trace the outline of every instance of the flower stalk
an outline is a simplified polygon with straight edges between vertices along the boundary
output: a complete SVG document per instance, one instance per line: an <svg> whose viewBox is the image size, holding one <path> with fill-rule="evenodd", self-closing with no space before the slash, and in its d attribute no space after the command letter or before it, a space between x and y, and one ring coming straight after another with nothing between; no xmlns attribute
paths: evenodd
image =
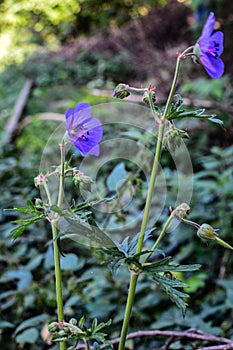
<svg viewBox="0 0 233 350"><path fill-rule="evenodd" d="M158 132L156 150L152 169L149 187L144 211L138 243L136 251L136 255L137 254L141 253L143 245L146 230L148 222L152 199L160 161L162 150L164 132L166 120L175 90L180 68L181 62L185 55L190 49L190 47L177 57L176 67L170 91L163 114L161 118L158 123ZM121 338L118 350L124 350L129 322L133 304L138 277L138 274L132 273L130 270L130 279L128 295L125 311L124 319L121 332ZM155 244L155 249L162 238L173 216L171 215L165 225L160 235ZM157 116L155 114L156 112L153 106L152 96L149 88L148 91L149 102L151 109L153 115L156 121Z"/></svg>
<svg viewBox="0 0 233 350"><path fill-rule="evenodd" d="M56 217L51 218L50 222L51 222L53 241L54 262L55 270L55 286L56 292L57 308L58 322L64 321L63 299L62 286L61 264L60 259L60 255L57 236L58 234L57 224L59 217L56 212ZM60 209L62 204L63 199L64 187L64 176L65 158L65 154L64 150L65 144L64 139L60 146L61 155L60 176L60 181L58 198L57 205ZM52 204L50 192L46 182L43 183L47 196L50 207ZM66 350L66 342L60 342L60 350Z"/></svg>

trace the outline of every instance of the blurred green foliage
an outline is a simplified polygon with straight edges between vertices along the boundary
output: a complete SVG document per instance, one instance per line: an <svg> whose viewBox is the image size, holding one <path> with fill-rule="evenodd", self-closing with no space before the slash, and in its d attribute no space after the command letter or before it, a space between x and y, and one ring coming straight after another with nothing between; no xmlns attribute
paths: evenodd
<svg viewBox="0 0 233 350"><path fill-rule="evenodd" d="M41 222L33 226L20 239L13 242L10 231L13 227L11 221L19 218L13 211L3 211L16 205L24 206L27 199L34 200L39 194L34 187L33 178L37 175L42 149L58 122L38 118L37 114L51 110L64 114L65 109L78 101L87 101L92 104L107 101L107 97L93 96L87 88L100 87L133 77L134 71L129 57L123 51L111 59L103 55L82 52L72 64L59 57L51 57L46 53L28 59L21 65L10 65L0 76L0 129L4 128L26 76L34 77L36 85L24 111L24 116L32 116L22 128L15 141L1 149L0 180L2 187L0 207L0 347L9 350L20 348L31 350L48 349L40 334L47 322L55 321L55 301L53 260L50 230L48 222ZM185 281L191 286L185 291L191 295L191 302L185 320L163 293L143 277L138 286L131 330L152 328L182 330L193 327L209 333L233 339L232 314L233 277L232 268L233 254L214 243L207 245L198 239L194 228L180 224L176 231L166 236L162 248L169 254L173 254L181 264L198 263L204 265L200 271L188 275ZM60 1L16 1L2 0L1 5L1 21L0 25L1 39L13 48L7 47L7 62L21 60L23 54L40 46L54 48L60 43L79 34L106 28L111 24L121 25L133 17L145 15L153 4L161 4L165 1L126 1ZM194 191L192 199L190 219L208 223L218 229L221 237L232 244L233 210L233 154L230 116L226 111L222 114L227 131L206 122L190 121L187 127L191 137L187 142L194 166ZM62 240L62 246L66 255L62 260L64 283L65 314L67 318L74 317L79 318L85 313L88 324L95 317L104 322L110 318L114 321L107 331L113 337L117 337L120 331L128 285L128 272L123 266L114 278L103 263L103 255L71 240ZM184 84L181 92L192 98L208 99L228 107L232 100L231 82L229 76L218 80L201 79ZM103 184L104 195L113 190L115 182L123 177L126 172L134 171L132 163L128 161L125 165L108 164L99 172L97 181ZM174 202L176 198L177 175L170 158L165 150L162 161L168 189L166 208ZM164 339L134 339L130 345L138 350L157 349L164 343ZM134 140L154 144L149 135L142 135L137 131L128 131ZM178 342L169 348L190 349L190 344ZM120 211L113 219L115 225L124 220L124 213ZM228 8L215 1L216 9L225 15ZM158 227L169 214L168 209L164 209ZM142 182L140 195L145 196L146 187ZM199 348L201 344L193 341L192 347ZM148 240L146 248L150 249L152 241ZM183 273L176 276L183 281ZM135 206L140 208L141 202L137 201ZM55 102L63 102L58 107Z"/></svg>
<svg viewBox="0 0 233 350"><path fill-rule="evenodd" d="M146 3L142 0L107 1L83 0L46 0L33 0L29 2L26 0L20 0L16 2L11 0L2 0L0 10L0 44L2 48L0 57L1 61L1 66L7 63L17 62L21 62L25 55L31 53L39 48L44 48L55 49L60 44L83 33L95 32L99 30L106 29L112 24L120 26L128 21L133 17L144 16L148 13L152 6L165 4L168 0L148 0Z"/></svg>
<svg viewBox="0 0 233 350"><path fill-rule="evenodd" d="M185 282L191 286L185 291L191 294L191 301L185 320L160 290L150 283L147 278L141 278L137 291L133 318L131 324L131 330L153 328L182 330L195 327L211 334L232 338L232 309L231 298L233 287L233 277L230 267L232 263L232 255L225 249L210 243L208 247L198 239L194 228L180 224L176 231L166 236L162 247L168 255L174 254L179 263L202 263L202 269L185 277ZM15 213L10 211L1 211L0 263L1 273L0 281L1 329L0 344L6 344L5 349L12 350L26 342L25 349L42 349L44 342L39 334L48 322L55 321L54 310L56 304L53 277L53 257L49 224L45 222L37 223L19 239L13 242L9 232L14 226L9 222L17 218ZM61 259L64 279L64 297L66 317L80 318L84 313L89 326L94 316L105 323L110 317L114 322L105 330L112 336L118 336L124 311L124 301L128 286L126 269L122 267L114 278L103 263L102 255L69 239L61 242L66 256ZM194 192L192 201L190 218L199 222L207 222L220 230L220 236L232 243L233 192L232 173L233 147L229 146L224 149L215 146L208 149L204 146L210 142L208 131L208 121L203 141L199 146L195 138L189 140L190 152L194 153L193 162L195 174ZM5 158L1 165L0 180L6 190L2 196L1 209L15 205L24 206L26 199L38 197L37 191L34 187L32 177L37 174L36 164L28 159L35 157L35 149L39 158L40 142L44 143L44 135L40 132L44 122L34 120L27 126L29 133L22 133L19 137L20 152L24 151L24 157L18 156L19 150L15 145L5 151ZM115 182L125 176L126 171L133 170L132 163L122 165L105 167L103 173L99 172L98 183L103 179L110 191L114 186ZM170 166L169 157L166 151L162 158L168 189L176 189L176 170ZM137 339L133 341L135 348L142 350L146 348L159 348L164 340L152 339ZM172 191L168 193L166 208L174 201L176 193ZM168 209L165 209L157 226L168 216ZM177 346L188 350L188 344L178 342ZM142 135L134 131L134 138L143 141ZM184 279L183 272L176 274L180 281ZM66 97L76 98L72 89ZM152 243L149 238L146 246L148 250ZM201 343L195 342L195 348L199 347ZM30 134L38 136L28 139ZM199 155L204 149L206 154ZM124 218L118 216L117 221ZM31 144L28 148L26 141ZM41 94L45 88L41 87ZM31 344L27 341L29 336ZM128 131L132 137L132 131ZM156 237L156 231L152 234Z"/></svg>

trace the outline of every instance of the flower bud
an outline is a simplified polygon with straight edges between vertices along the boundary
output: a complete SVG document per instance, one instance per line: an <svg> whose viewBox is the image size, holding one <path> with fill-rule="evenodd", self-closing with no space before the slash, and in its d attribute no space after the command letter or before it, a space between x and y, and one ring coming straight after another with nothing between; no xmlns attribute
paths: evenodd
<svg viewBox="0 0 233 350"><path fill-rule="evenodd" d="M91 185L93 182L93 181L90 177L85 175L81 172L77 172L73 177L73 181L75 185L75 186L79 186L86 190L91 191Z"/></svg>
<svg viewBox="0 0 233 350"><path fill-rule="evenodd" d="M129 86L126 84L125 84L122 83L118 84L114 90L114 91L113 97L120 98L118 99L123 99L129 96L130 94L130 92L128 90Z"/></svg>
<svg viewBox="0 0 233 350"><path fill-rule="evenodd" d="M57 322L52 322L52 323L48 325L48 330L51 334L52 333L59 331L59 327Z"/></svg>
<svg viewBox="0 0 233 350"><path fill-rule="evenodd" d="M43 211L45 208L43 202L40 198L36 198L35 201L35 208L39 211Z"/></svg>
<svg viewBox="0 0 233 350"><path fill-rule="evenodd" d="M219 244L228 249L233 250L233 247L229 244L220 238L217 233L215 229L211 226L207 224L202 224L198 230L197 233L198 237L204 239L209 240L213 240L217 242Z"/></svg>
<svg viewBox="0 0 233 350"><path fill-rule="evenodd" d="M179 147L183 138L189 138L189 136L187 132L183 130L173 127L172 127L165 133L164 138L164 146L168 149L174 152L177 147Z"/></svg>
<svg viewBox="0 0 233 350"><path fill-rule="evenodd" d="M176 217L178 219L183 220L181 219L186 219L189 214L190 210L190 206L186 203L182 203L173 210L172 215Z"/></svg>
<svg viewBox="0 0 233 350"><path fill-rule="evenodd" d="M77 320L75 318L71 318L69 321L69 323L73 325L77 325Z"/></svg>
<svg viewBox="0 0 233 350"><path fill-rule="evenodd" d="M39 187L43 186L45 179L47 182L47 175L43 175L41 172L37 177L34 178L34 183L36 188L41 188Z"/></svg>
<svg viewBox="0 0 233 350"><path fill-rule="evenodd" d="M216 232L214 228L208 224L202 224L198 230L197 233L198 237L209 240L216 240L217 233Z"/></svg>
<svg viewBox="0 0 233 350"><path fill-rule="evenodd" d="M149 105L150 104L149 101L149 94L151 94L151 98L153 103L157 102L156 101L156 95L155 91L151 90L150 92L146 91L144 92L142 100L143 100L143 102Z"/></svg>

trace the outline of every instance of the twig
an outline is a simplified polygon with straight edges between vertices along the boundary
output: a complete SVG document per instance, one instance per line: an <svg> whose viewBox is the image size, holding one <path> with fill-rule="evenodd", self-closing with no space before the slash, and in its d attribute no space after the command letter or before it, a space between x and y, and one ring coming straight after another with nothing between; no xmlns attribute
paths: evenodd
<svg viewBox="0 0 233 350"><path fill-rule="evenodd" d="M17 128L18 122L21 116L26 104L34 83L33 79L26 79L26 80L22 89L21 90L17 100L13 109L12 114L5 127L4 143L6 143L10 141L14 133Z"/></svg>
<svg viewBox="0 0 233 350"><path fill-rule="evenodd" d="M233 343L227 345L225 344L223 345L213 346L201 348L197 349L199 350L226 350L233 349Z"/></svg>
<svg viewBox="0 0 233 350"><path fill-rule="evenodd" d="M218 343L222 343L224 345L217 345L222 347L216 347L218 346L212 347L201 348L198 350L216 350L233 349L233 341L229 339L222 337L217 337L200 331L195 329L191 329L183 332L175 331L170 331L150 330L140 331L129 333L126 340L130 339L147 336L147 337L154 336L154 337L159 336L178 338L186 338L204 341L214 342ZM119 337L112 340L111 341L112 344L118 344L120 340L120 338ZM83 349L86 347L83 345L78 345L75 350ZM101 349L105 349L109 347L109 345L103 344L102 346L101 344ZM94 347L89 348L92 350L93 348Z"/></svg>

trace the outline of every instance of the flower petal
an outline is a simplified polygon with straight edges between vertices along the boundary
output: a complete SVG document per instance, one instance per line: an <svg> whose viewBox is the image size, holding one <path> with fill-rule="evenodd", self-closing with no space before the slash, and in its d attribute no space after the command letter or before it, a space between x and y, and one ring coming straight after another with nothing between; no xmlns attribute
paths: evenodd
<svg viewBox="0 0 233 350"><path fill-rule="evenodd" d="M216 21L215 16L213 12L211 12L208 17L203 28L201 37L207 37L211 36L212 33L214 29L215 21Z"/></svg>
<svg viewBox="0 0 233 350"><path fill-rule="evenodd" d="M224 65L223 61L219 58L216 58L212 55L208 53L201 55L199 58L208 74L213 78L216 79L222 76L224 72Z"/></svg>
<svg viewBox="0 0 233 350"><path fill-rule="evenodd" d="M102 138L103 134L102 126L99 120L95 118L91 118L87 123L83 124L85 131L89 133L88 139L95 139L96 143L100 142Z"/></svg>
<svg viewBox="0 0 233 350"><path fill-rule="evenodd" d="M224 48L223 49L224 34L222 32L218 31L214 33L210 38L210 45L216 46L217 43L218 47L218 51L217 52L219 57L222 53Z"/></svg>
<svg viewBox="0 0 233 350"><path fill-rule="evenodd" d="M100 149L99 144L97 145L90 150L89 153L92 155L99 156L100 152Z"/></svg>
<svg viewBox="0 0 233 350"><path fill-rule="evenodd" d="M72 119L73 111L70 107L66 112L65 114L66 122L68 122Z"/></svg>
<svg viewBox="0 0 233 350"><path fill-rule="evenodd" d="M82 156L86 156L89 153L95 155L99 155L98 148L95 147L98 146L99 146L95 141L94 139L88 139L88 141L85 141L81 139L76 139L73 143L75 146L80 152Z"/></svg>
<svg viewBox="0 0 233 350"><path fill-rule="evenodd" d="M72 128L75 129L86 122L92 118L92 113L90 105L88 103L82 102L75 106L73 114L74 115L72 123Z"/></svg>
<svg viewBox="0 0 233 350"><path fill-rule="evenodd" d="M82 156L86 156L88 152L89 153L95 155L99 155L99 146L98 144L101 140L103 136L103 131L101 122L97 119L92 117L92 113L90 105L87 103L84 102L77 104L73 111L70 107L67 111L65 115L66 119L66 127L68 134L70 140L73 144L80 152Z"/></svg>

